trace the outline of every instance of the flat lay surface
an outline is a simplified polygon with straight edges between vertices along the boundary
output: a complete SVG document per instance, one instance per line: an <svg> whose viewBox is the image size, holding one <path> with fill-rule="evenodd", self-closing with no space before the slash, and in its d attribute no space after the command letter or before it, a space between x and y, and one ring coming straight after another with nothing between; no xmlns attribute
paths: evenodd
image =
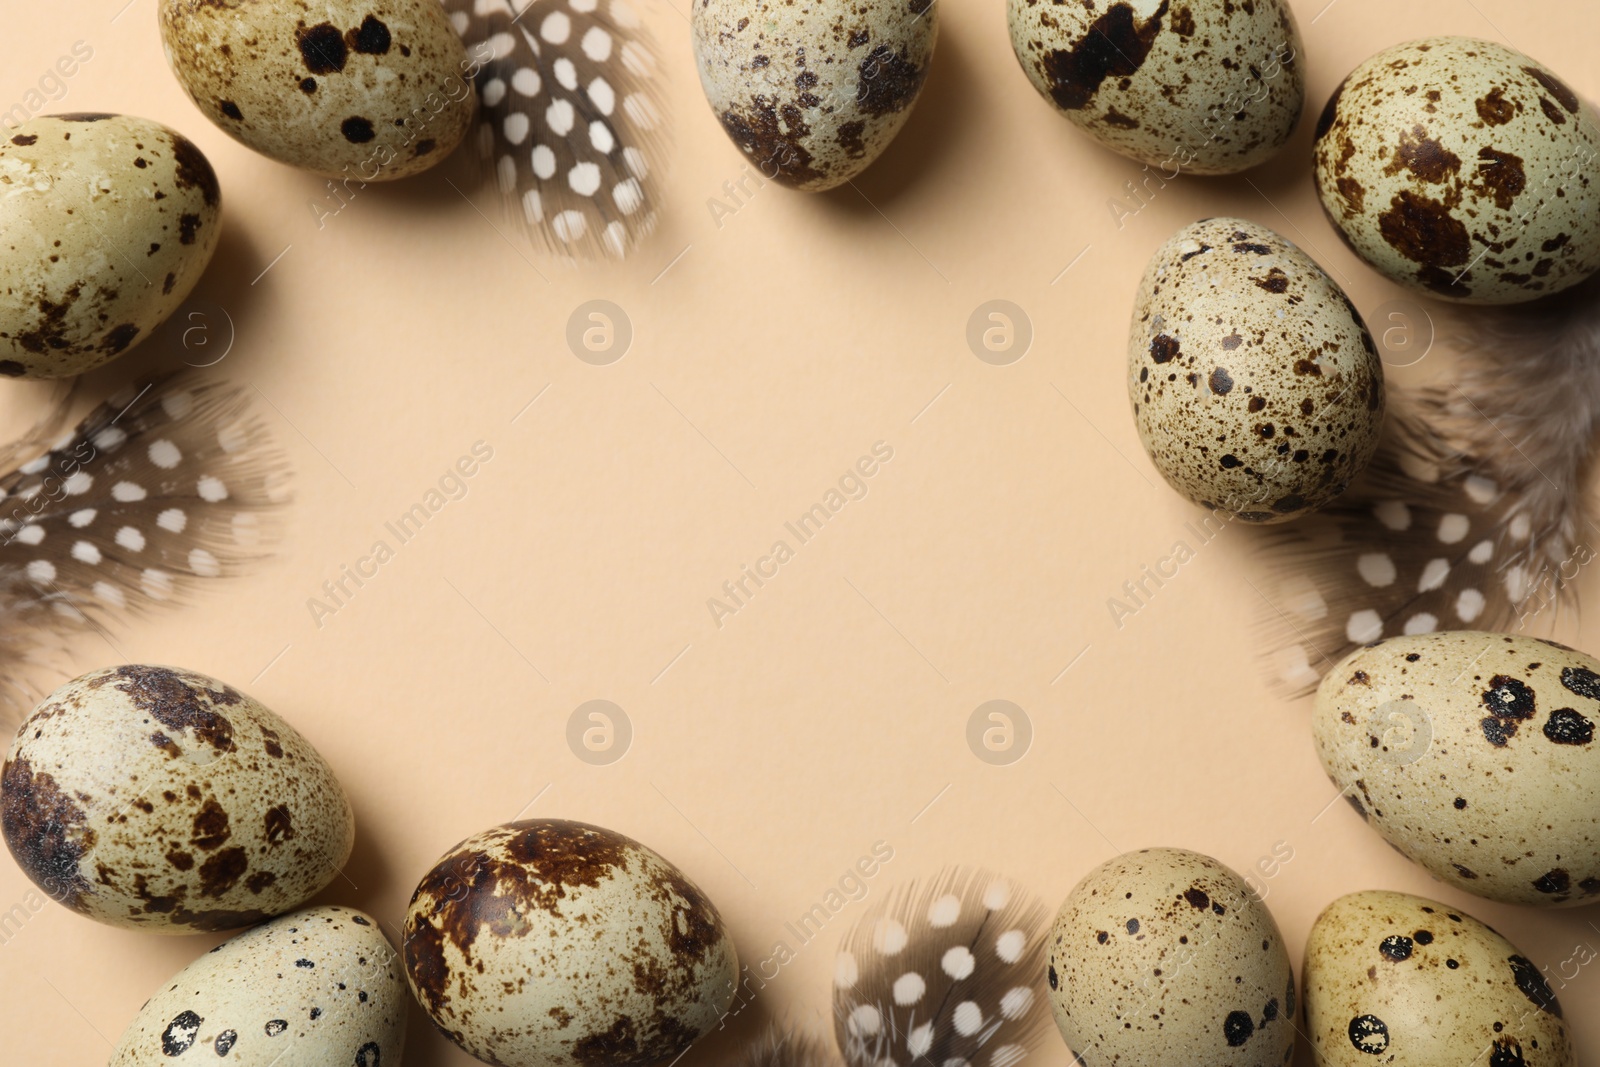
<svg viewBox="0 0 1600 1067"><path fill-rule="evenodd" d="M1445 335L1447 310L1380 277L1344 245L1323 216L1312 179L1314 118L1345 74L1381 48L1441 33L1482 37L1533 55L1593 100L1600 10L1573 0L1526 5L1507 0L1305 0L1292 4L1303 38L1307 110L1286 150L1243 176L1165 178L1087 138L1039 97L1013 55L1002 0L946 0L927 87L897 140L854 182L811 196L770 183L735 149L707 105L695 72L686 0L639 0L657 44L672 148L657 230L625 260L563 264L507 227L460 157L399 184L343 187L252 153L201 116L167 68L153 0L89 0L73 5L11 5L0 40L0 112L114 111L177 128L205 151L221 184L222 237L210 269L158 339L84 378L82 407L153 368L209 364L200 374L241 382L295 469L282 537L258 567L175 610L77 641L42 687L123 662L173 665L226 680L289 722L333 767L355 809L355 851L314 904L360 908L396 943L416 881L461 839L517 817L570 818L615 829L670 859L714 901L761 993L680 1062L707 1065L776 1020L828 1031L834 956L845 930L894 885L962 862L1005 874L1054 908L1089 870L1128 849L1169 845L1216 856L1252 885L1275 917L1298 975L1311 922L1342 894L1385 889L1434 898L1486 922L1544 969L1582 1057L1600 1054L1600 907L1548 911L1487 902L1439 881L1383 843L1326 779L1311 737L1311 698L1285 700L1271 685L1260 628L1282 577L1263 567L1260 531L1213 518L1171 491L1144 453L1126 398L1128 320L1147 261L1177 229L1206 216L1237 216L1274 229L1327 269L1378 335L1395 322ZM102 926L45 900L11 861L0 862L0 1010L6 1063L101 1063L152 992L225 935L163 936ZM1388 361L1389 395L1450 375L1453 354L1442 340L1423 358ZM470 1064L412 1005L406 1063ZM1550 612L1529 632L1600 653L1595 617ZM0 427L20 433L49 391L36 382L0 388ZM1065 1063L1065 1045L1048 1026L1027 1064ZM1575 581L1577 603L1600 602L1600 578L1587 570Z"/></svg>

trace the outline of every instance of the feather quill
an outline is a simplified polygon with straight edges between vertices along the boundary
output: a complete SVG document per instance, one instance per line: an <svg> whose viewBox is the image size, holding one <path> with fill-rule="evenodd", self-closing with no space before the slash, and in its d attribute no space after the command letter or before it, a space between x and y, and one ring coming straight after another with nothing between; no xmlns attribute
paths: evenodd
<svg viewBox="0 0 1600 1067"><path fill-rule="evenodd" d="M1266 626L1272 681L1290 695L1314 689L1322 674L1355 648L1395 634L1467 629L1498 631L1550 624L1570 601L1572 581L1600 550L1600 536L1587 490L1600 440L1600 281L1591 281L1544 302L1507 309L1463 309L1454 313L1447 345L1458 357L1453 381L1418 390L1406 410L1393 415L1384 445L1367 474L1335 505L1294 525L1262 532L1267 548Z"/></svg>
<svg viewBox="0 0 1600 1067"><path fill-rule="evenodd" d="M0 475L0 722L18 722L41 695L28 684L29 674L51 662L71 634L95 629L103 633L163 602L179 602L210 579L236 572L259 557L274 532L285 467L264 426L251 414L243 387L181 375L141 383L95 407L70 433L61 434L70 410L70 390L51 406L35 427L0 451L6 462Z"/></svg>
<svg viewBox="0 0 1600 1067"><path fill-rule="evenodd" d="M481 104L477 146L484 182L496 188L505 214L539 246L558 255L576 258L623 257L652 231L656 220L667 145L664 108L654 47L644 24L628 0L537 0L519 9L509 0L442 0L473 61L482 65L475 79Z"/></svg>

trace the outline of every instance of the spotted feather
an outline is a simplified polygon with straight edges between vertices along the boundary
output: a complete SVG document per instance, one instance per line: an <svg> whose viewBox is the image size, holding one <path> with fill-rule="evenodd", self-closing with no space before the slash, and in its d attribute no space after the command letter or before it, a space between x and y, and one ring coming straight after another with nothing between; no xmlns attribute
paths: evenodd
<svg viewBox="0 0 1600 1067"><path fill-rule="evenodd" d="M27 679L31 668L49 660L69 634L89 628L107 632L123 621L161 603L180 601L206 581L234 572L262 555L275 527L276 505L283 500L283 463L263 425L250 413L243 387L177 375L132 387L95 408L68 434L53 436L66 422L67 397L33 430L6 449L20 465L0 476L0 718L16 722L38 695Z"/></svg>
<svg viewBox="0 0 1600 1067"><path fill-rule="evenodd" d="M1408 412L1393 418L1384 446L1367 475L1331 508L1291 526L1265 532L1267 571L1277 580L1261 590L1271 604L1266 616L1273 682L1289 694L1310 691L1326 670L1355 648L1389 636L1447 630L1523 631L1551 625L1570 601L1573 581L1600 553L1600 535L1588 493L1600 426L1600 280L1547 301L1514 309L1458 310L1449 344L1458 362L1448 384L1429 386L1414 395Z"/></svg>
<svg viewBox="0 0 1600 1067"><path fill-rule="evenodd" d="M1044 1028L1046 1012L1037 988L1044 971L1042 938L1046 914L1041 903L1004 881L982 872L955 869L925 883L902 886L879 907L865 916L846 936L836 962L834 994L835 1035L848 1067L881 1067L889 1063L927 1067L1012 1067L1026 1057Z"/></svg>
<svg viewBox="0 0 1600 1067"><path fill-rule="evenodd" d="M506 212L539 246L573 258L623 257L652 231L656 220L666 143L664 112L653 45L639 15L627 0L537 0L517 10L510 0L442 0L479 70L475 80L481 103L477 148L488 181L497 189Z"/></svg>

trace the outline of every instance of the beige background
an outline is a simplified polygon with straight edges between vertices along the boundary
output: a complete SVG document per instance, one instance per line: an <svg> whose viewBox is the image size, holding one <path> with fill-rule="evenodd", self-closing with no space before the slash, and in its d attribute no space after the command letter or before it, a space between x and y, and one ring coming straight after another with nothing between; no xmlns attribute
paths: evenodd
<svg viewBox="0 0 1600 1067"><path fill-rule="evenodd" d="M280 557L192 607L74 647L74 671L123 660L185 664L249 689L307 734L341 774L361 824L354 862L322 898L364 907L393 931L418 876L458 838L523 813L587 818L638 837L680 864L712 895L751 962L880 838L896 851L870 892L958 861L1007 871L1055 905L1080 876L1118 850L1170 842L1212 853L1243 872L1284 848L1294 855L1263 887L1296 957L1316 912L1341 893L1379 886L1433 894L1492 922L1553 974L1584 945L1600 945L1596 908L1554 914L1493 905L1440 886L1384 845L1333 795L1308 741L1308 704L1274 699L1254 658L1251 539L1229 528L1119 631L1105 606L1124 581L1168 553L1195 512L1162 485L1138 446L1121 381L1127 312L1145 258L1177 227L1203 215L1238 213L1279 229L1322 261L1369 312L1398 294L1341 247L1316 208L1309 182L1309 120L1280 160L1242 179L1179 179L1118 228L1108 205L1139 168L1087 141L1036 97L1010 54L1002 0L950 0L928 89L903 136L853 190L808 198L768 185L717 226L707 205L744 167L703 103L693 71L684 0L660 0L648 11L666 59L678 146L664 226L627 264L574 270L509 246L437 172L398 188L370 188L319 230L311 207L323 183L250 154L204 121L164 68L152 0L83 0L72 4L7 4L0 40L0 107L7 107L79 39L95 50L54 109L130 111L171 123L199 141L223 178L227 222L223 247L197 294L231 317L237 343L213 373L251 382L297 471L296 500ZM149 993L215 939L165 939L102 927L50 905L0 946L0 1025L7 1063L98 1063ZM1345 72L1381 46L1439 32L1509 39L1595 96L1600 10L1589 4L1500 0L1308 0L1294 4L1306 43L1313 114ZM452 503L320 629L305 604L480 439L495 449L464 500ZM705 604L879 440L894 448L864 498L850 505L719 630ZM696 1067L770 1018L825 1022L833 949L859 902L795 959L730 1030L683 1060ZM568 715L589 699L615 700L633 721L632 750L611 767L581 763L564 740ZM1025 308L1036 335L1026 358L998 368L975 359L964 338L974 308L997 297ZM968 715L992 698L1025 708L1036 734L1024 759L1004 768L979 762L964 740ZM564 340L568 315L591 298L622 306L636 334L624 359L598 368L576 359ZM1558 988L1580 1045L1600 1057L1600 978L1589 967ZM409 1063L467 1063L414 1014ZM94 391L172 356L143 350L90 381ZM1576 645L1600 649L1600 624L1566 618L1555 632ZM12 863L0 861L0 910L30 888ZM1062 1063L1065 1051L1052 1030L1030 1064ZM7 386L8 426L34 391ZM1449 368L1447 352L1392 380Z"/></svg>

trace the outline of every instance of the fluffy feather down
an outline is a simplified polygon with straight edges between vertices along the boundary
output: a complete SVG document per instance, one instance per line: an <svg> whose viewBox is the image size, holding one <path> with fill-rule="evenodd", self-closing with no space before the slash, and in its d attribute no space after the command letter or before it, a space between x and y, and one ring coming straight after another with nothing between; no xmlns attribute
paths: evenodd
<svg viewBox="0 0 1600 1067"><path fill-rule="evenodd" d="M838 1055L823 1042L810 1033L773 1025L754 1041L739 1050L731 1067L838 1067Z"/></svg>
<svg viewBox="0 0 1600 1067"><path fill-rule="evenodd" d="M176 377L143 383L97 406L72 432L58 436L69 411L68 396L52 407L33 430L4 448L9 473L0 474L0 721L17 722L40 696L27 681L31 670L48 664L70 634L92 628L104 632L162 602L181 600L206 580L237 571L258 556L273 531L274 505L282 500L283 463L264 427L250 414L243 387Z"/></svg>
<svg viewBox="0 0 1600 1067"><path fill-rule="evenodd" d="M1262 589L1271 604L1267 624L1273 681L1292 694L1314 688L1323 673L1356 647L1394 634L1459 629L1491 630L1524 629L1537 619L1546 625L1569 599L1572 579L1600 552L1600 535L1586 490L1600 439L1600 282L1591 282L1535 306L1457 311L1449 345L1460 359L1454 381L1420 390L1407 413L1393 415L1384 448L1365 477L1336 505L1293 526L1265 532L1276 590Z"/></svg>

